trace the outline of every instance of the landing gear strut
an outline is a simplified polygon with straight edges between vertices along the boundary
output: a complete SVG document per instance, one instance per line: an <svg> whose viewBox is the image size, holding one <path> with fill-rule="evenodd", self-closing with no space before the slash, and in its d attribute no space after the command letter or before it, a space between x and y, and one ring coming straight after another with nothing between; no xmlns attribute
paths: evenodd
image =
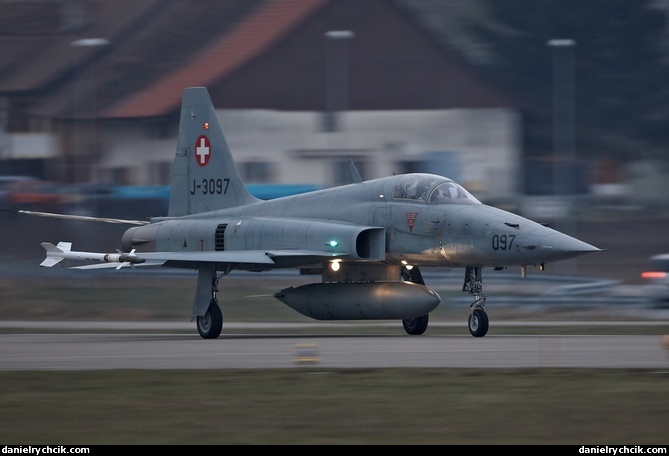
<svg viewBox="0 0 669 456"><path fill-rule="evenodd" d="M467 292L474 297L474 302L470 305L471 311L468 320L468 326L471 335L475 337L482 337L486 335L489 327L489 320L484 308L486 297L482 291L482 269L478 267L466 267L465 272L464 284L462 291Z"/></svg>

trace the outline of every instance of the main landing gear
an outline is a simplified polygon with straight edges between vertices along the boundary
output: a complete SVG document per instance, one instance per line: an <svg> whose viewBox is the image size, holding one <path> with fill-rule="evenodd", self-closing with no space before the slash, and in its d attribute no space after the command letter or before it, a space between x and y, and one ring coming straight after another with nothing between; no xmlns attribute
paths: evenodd
<svg viewBox="0 0 669 456"><path fill-rule="evenodd" d="M223 320L222 313L217 301L218 281L215 271L213 271L213 277L210 282L211 290L210 288L211 298L207 310L203 315L198 315L196 321L198 331L201 337L205 339L216 339L221 333ZM199 281L209 275L210 271L201 272L203 277L199 277Z"/></svg>
<svg viewBox="0 0 669 456"><path fill-rule="evenodd" d="M464 284L462 291L467 292L474 297L474 302L470 305L471 311L468 320L468 326L471 335L475 337L482 337L486 335L489 327L489 320L484 308L486 297L482 291L482 269L478 267L466 267L465 272Z"/></svg>
<svg viewBox="0 0 669 456"><path fill-rule="evenodd" d="M205 314L197 317L197 328L201 337L205 339L214 339L218 337L222 330L222 313L216 299L212 299L208 308Z"/></svg>
<svg viewBox="0 0 669 456"><path fill-rule="evenodd" d="M402 320L404 330L407 334L412 335L422 335L426 330L428 326L429 320L429 315L425 315L409 319Z"/></svg>
<svg viewBox="0 0 669 456"><path fill-rule="evenodd" d="M427 328L429 323L429 314L402 320L403 327L406 333L410 335L423 335ZM426 285L418 267L415 267L411 269L402 268L401 273L403 280L424 285Z"/></svg>

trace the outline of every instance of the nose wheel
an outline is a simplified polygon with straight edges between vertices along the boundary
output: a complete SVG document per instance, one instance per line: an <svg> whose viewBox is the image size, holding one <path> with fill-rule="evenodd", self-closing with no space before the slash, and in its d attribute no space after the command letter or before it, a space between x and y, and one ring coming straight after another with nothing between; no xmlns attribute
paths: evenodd
<svg viewBox="0 0 669 456"><path fill-rule="evenodd" d="M488 330L489 324L489 320L487 314L483 308L474 308L470 314L468 320L468 324L469 330L471 335L475 337L482 337L486 335Z"/></svg>
<svg viewBox="0 0 669 456"><path fill-rule="evenodd" d="M482 278L482 272L481 268L475 267L467 267L465 270L465 278L462 291L467 292L474 297L474 301L471 305L471 312L468 319L468 326L470 334L475 337L482 337L487 334L489 326L489 320L484 308L486 297L483 293Z"/></svg>

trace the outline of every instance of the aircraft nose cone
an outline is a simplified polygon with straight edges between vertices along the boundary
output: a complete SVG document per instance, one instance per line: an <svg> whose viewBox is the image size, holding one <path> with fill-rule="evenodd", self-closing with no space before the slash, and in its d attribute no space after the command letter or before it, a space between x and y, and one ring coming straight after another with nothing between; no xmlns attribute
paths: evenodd
<svg viewBox="0 0 669 456"><path fill-rule="evenodd" d="M597 252L603 251L603 250L585 242L560 232L554 231L541 237L540 242L536 247L540 249L548 261L557 261L569 259Z"/></svg>

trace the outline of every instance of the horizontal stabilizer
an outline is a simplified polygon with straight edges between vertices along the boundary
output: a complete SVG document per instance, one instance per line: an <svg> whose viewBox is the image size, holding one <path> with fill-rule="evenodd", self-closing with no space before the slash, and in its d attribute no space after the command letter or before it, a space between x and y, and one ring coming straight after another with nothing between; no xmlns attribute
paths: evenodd
<svg viewBox="0 0 669 456"><path fill-rule="evenodd" d="M73 220L90 221L107 223L118 224L141 225L146 225L150 223L149 221L135 220L122 219L103 217L95 217L79 215L73 215L54 213L24 210L19 210L16 212L23 214L44 217L56 218L68 220Z"/></svg>

